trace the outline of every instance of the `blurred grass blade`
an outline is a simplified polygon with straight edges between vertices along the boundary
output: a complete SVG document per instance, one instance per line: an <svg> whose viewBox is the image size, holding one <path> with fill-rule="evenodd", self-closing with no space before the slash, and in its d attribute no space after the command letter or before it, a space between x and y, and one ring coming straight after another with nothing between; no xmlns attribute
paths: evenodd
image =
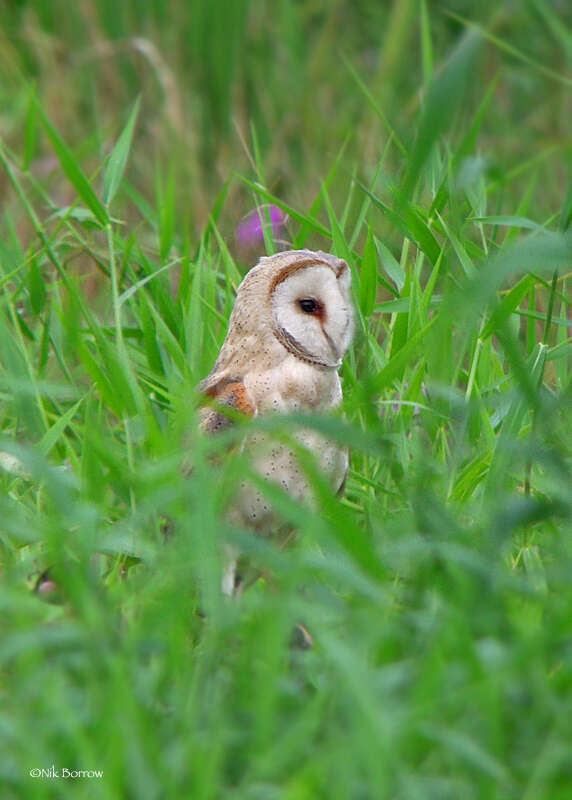
<svg viewBox="0 0 572 800"><path fill-rule="evenodd" d="M397 147L403 156L408 156L407 149L399 137L394 127L393 127L371 92L357 71L346 56L342 56L345 64L350 74L356 83L358 87L378 117L386 128Z"/></svg>
<svg viewBox="0 0 572 800"><path fill-rule="evenodd" d="M315 219L323 203L324 191L328 192L338 171L350 139L349 135L344 140L320 188L308 212L308 217ZM295 237L292 244L293 249L302 249L305 245L307 238L312 232L312 228L310 225L303 223Z"/></svg>
<svg viewBox="0 0 572 800"><path fill-rule="evenodd" d="M28 285L31 307L35 314L41 314L45 307L47 299L47 292L46 285L44 278L38 265L37 258L32 256L29 263Z"/></svg>
<svg viewBox="0 0 572 800"><path fill-rule="evenodd" d="M130 114L128 120L109 157L103 175L103 203L105 207L109 208L116 194L121 182L124 173L130 150L135 126L140 107L140 96L136 101Z"/></svg>
<svg viewBox="0 0 572 800"><path fill-rule="evenodd" d="M38 133L37 108L37 102L35 88L32 87L29 93L28 106L25 123L24 144L24 154L22 162L22 168L24 172L28 171L31 163L34 158L36 153Z"/></svg>
<svg viewBox="0 0 572 800"><path fill-rule="evenodd" d="M394 225L409 239L421 249L428 257L432 264L436 263L441 253L441 246L431 231L414 208L406 201L401 198L398 199L398 211L393 210L358 180L358 183L362 189L371 199L373 203L388 219Z"/></svg>
<svg viewBox="0 0 572 800"><path fill-rule="evenodd" d="M493 334L499 326L504 323L515 310L525 296L534 284L534 279L531 275L526 275L518 282L502 300L499 306L495 309L488 322L481 331L480 338L484 339Z"/></svg>
<svg viewBox="0 0 572 800"><path fill-rule="evenodd" d="M83 397L63 414L56 421L46 432L37 446L44 456L47 456L51 450L63 434L66 428L70 423L84 402Z"/></svg>
<svg viewBox="0 0 572 800"><path fill-rule="evenodd" d="M158 190L157 190L159 210L159 229L160 233L159 242L161 259L163 262L167 260L174 242L176 225L175 176L175 171L172 167L168 172L163 184L160 181L160 176L158 176Z"/></svg>
<svg viewBox="0 0 572 800"><path fill-rule="evenodd" d="M406 368L410 363L424 337L434 325L438 318L436 315L420 330L406 341L406 343L393 355L388 363L372 380L371 385L373 393L379 393L393 381L399 379Z"/></svg>
<svg viewBox="0 0 572 800"><path fill-rule="evenodd" d="M423 78L426 86L429 84L433 74L433 65L434 61L431 34L430 23L426 0L421 0L420 7L421 48L422 52Z"/></svg>
<svg viewBox="0 0 572 800"><path fill-rule="evenodd" d="M478 271L474 278L462 289L452 295L447 305L453 308L462 303L463 312L468 315L476 315L484 311L498 289L509 276L516 276L526 272L545 273L552 275L555 269L562 272L572 269L572 232L560 233L544 232L544 233L527 237L495 253Z"/></svg>
<svg viewBox="0 0 572 800"><path fill-rule="evenodd" d="M494 94L499 82L498 77L491 81L476 113L469 129L462 139L450 160L450 167L444 176L430 208L430 215L436 210L441 213L449 196L449 189L450 175L455 173L464 160L473 152L476 146L478 136L492 101Z"/></svg>
<svg viewBox="0 0 572 800"><path fill-rule="evenodd" d="M492 778L499 783L500 794L509 793L510 775L503 764L483 747L475 738L456 730L437 725L424 727L423 732L427 737L442 742L448 752L453 752L473 766L477 774L485 775Z"/></svg>
<svg viewBox="0 0 572 800"><path fill-rule="evenodd" d="M515 477L515 469L523 468L522 461L516 457L517 441L531 407L540 406L539 389L544 371L547 349L545 345L540 344L526 363L520 363L521 358L516 348L510 346L510 336L505 332L503 343L508 358L515 373L521 375L518 390L503 421L501 432L497 438L493 456L486 482L486 498L492 502L504 496L504 491Z"/></svg>
<svg viewBox="0 0 572 800"><path fill-rule="evenodd" d="M559 229L564 232L569 229L572 218L572 176L568 183L568 188L565 200L561 211Z"/></svg>
<svg viewBox="0 0 572 800"><path fill-rule="evenodd" d="M542 341L547 345L550 327L552 320L554 308L554 303L558 280L558 270L554 271L548 302L548 307L546 313L546 318L543 332Z"/></svg>
<svg viewBox="0 0 572 800"><path fill-rule="evenodd" d="M42 123L62 168L68 179L84 203L93 213L102 226L108 225L110 220L106 210L100 201L84 174L76 159L60 135L54 127L43 110L41 105L36 104Z"/></svg>
<svg viewBox="0 0 572 800"><path fill-rule="evenodd" d="M473 31L478 33L506 53L547 77L569 88L572 87L572 78L571 78L556 71L531 58L509 42L495 35L478 24L471 21L452 11L448 10L446 12L450 17L465 25Z"/></svg>
<svg viewBox="0 0 572 800"><path fill-rule="evenodd" d="M558 14L557 7L553 8L546 0L531 0L532 4L542 19L554 38L562 47L566 51L569 60L572 59L572 31L561 18L564 15Z"/></svg>
<svg viewBox="0 0 572 800"><path fill-rule="evenodd" d="M506 215L490 215L492 216L480 217L469 217L467 221L482 223L486 224L526 229L545 232L547 228L533 221L523 217Z"/></svg>
<svg viewBox="0 0 572 800"><path fill-rule="evenodd" d="M409 313L411 309L411 297L403 297L396 300L381 303L375 306L375 311L382 314L387 313L396 314ZM428 308L435 308L440 304L441 298L437 296L433 296L426 301Z"/></svg>
<svg viewBox="0 0 572 800"><path fill-rule="evenodd" d="M521 552L525 569L527 574L530 578L531 583L535 592L544 595L548 592L548 586L546 576L546 572L538 545L531 545L524 548Z"/></svg>
<svg viewBox="0 0 572 800"><path fill-rule="evenodd" d="M376 237L375 242L384 270L397 287L398 292L401 292L404 286L406 278L404 271L387 246L381 240Z"/></svg>
<svg viewBox="0 0 572 800"><path fill-rule="evenodd" d="M360 275L359 298L361 310L364 317L369 317L372 313L375 305L377 285L377 256L373 233L370 226L364 249L361 265Z"/></svg>
<svg viewBox="0 0 572 800"><path fill-rule="evenodd" d="M410 155L408 170L402 188L405 198L409 196L422 175L423 167L434 145L449 126L455 112L461 104L471 76L471 72L482 38L473 31L468 31L465 35L442 70L433 80L429 88L420 124L416 142Z"/></svg>

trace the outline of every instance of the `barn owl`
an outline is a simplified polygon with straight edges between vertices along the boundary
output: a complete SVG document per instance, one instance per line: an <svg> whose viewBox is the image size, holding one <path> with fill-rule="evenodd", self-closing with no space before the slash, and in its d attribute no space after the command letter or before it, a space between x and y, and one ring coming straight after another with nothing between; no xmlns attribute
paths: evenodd
<svg viewBox="0 0 572 800"><path fill-rule="evenodd" d="M210 400L201 412L201 429L210 435L232 424L230 416L224 414L224 406L252 417L276 413L309 412L326 413L339 407L343 395L338 371L353 336L354 316L350 290L351 274L346 261L320 251L299 250L284 252L262 258L247 274L239 286L226 337L212 371L200 384L199 391ZM260 432L250 432L244 445L252 456L252 465L260 475L279 486L297 501L312 503L312 491L292 449ZM246 480L240 484L227 512L228 521L263 535L281 536L285 533L271 503L261 490ZM334 491L342 491L348 467L348 452L311 428L296 431L293 438L317 457L318 464ZM238 552L228 551L221 589L226 595L240 591L242 577L237 571Z"/></svg>

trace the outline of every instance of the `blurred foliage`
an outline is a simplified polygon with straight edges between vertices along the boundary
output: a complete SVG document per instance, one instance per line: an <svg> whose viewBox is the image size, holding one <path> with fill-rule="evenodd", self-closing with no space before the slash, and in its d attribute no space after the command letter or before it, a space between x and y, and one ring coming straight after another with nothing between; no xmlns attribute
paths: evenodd
<svg viewBox="0 0 572 800"><path fill-rule="evenodd" d="M330 2L120 2L21 2L4 3L0 47L0 290L0 612L0 769L3 799L68 797L72 780L29 777L30 769L102 769L104 778L73 778L76 797L175 798L516 798L566 800L570 796L572 540L571 103L571 9L556 2ZM256 418L225 436L204 440L196 430L196 386L215 360L244 268L259 254L285 247L321 246L348 260L353 276L358 323L355 343L343 366L344 419ZM313 426L351 448L351 468L343 501L326 490L309 454L302 462L321 502L307 509L266 483L267 497L300 532L297 545L285 552L226 523L220 509L251 467L248 452L224 459L228 445L254 429L289 438L300 424ZM268 574L233 604L220 595L221 553L231 540ZM249 252L241 252L233 234L244 214L258 206L268 224ZM291 627L302 618L316 639L313 652L292 652Z"/></svg>
<svg viewBox="0 0 572 800"><path fill-rule="evenodd" d="M572 15L569 4L539 0L527 2L427 2L431 46L423 49L422 2L401 0L392 3L335 1L239 0L228 5L197 0L171 2L88 0L71 5L63 1L5 3L0 53L3 134L11 144L18 142L26 112L18 86L32 81L51 120L96 163L123 118L123 110L141 92L143 107L136 151L129 173L135 187L147 193L154 190L158 165L175 164L177 205L186 212L181 224L197 233L202 228L220 187L237 170L244 173L251 167L253 129L265 171L265 183L289 202L307 207L348 136L343 163L350 172L357 161L362 175L371 178L392 129L409 146L415 131L412 122L423 99L423 85L469 24L481 24L491 37L466 86L466 107L476 102L496 75L499 82L479 139L479 153L502 178L526 155L539 157L537 170L546 214L559 196L563 175L544 155L568 138L571 113L570 82L555 80L550 71L565 75L572 57L569 31ZM45 171L52 167L40 142L32 167ZM368 88L379 112L377 116L356 83L356 75ZM387 167L403 168L399 153L389 148ZM245 197L233 197L233 208L238 219L245 211ZM335 188L336 197L345 191L346 180Z"/></svg>

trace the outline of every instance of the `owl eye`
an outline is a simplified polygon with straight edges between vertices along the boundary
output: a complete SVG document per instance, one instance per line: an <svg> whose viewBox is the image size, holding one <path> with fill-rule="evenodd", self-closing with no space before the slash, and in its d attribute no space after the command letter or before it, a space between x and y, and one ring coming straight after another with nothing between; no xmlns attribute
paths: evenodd
<svg viewBox="0 0 572 800"><path fill-rule="evenodd" d="M318 303L315 299L311 298L303 298L298 300L298 304L302 311L309 314L313 314L317 311L319 307Z"/></svg>

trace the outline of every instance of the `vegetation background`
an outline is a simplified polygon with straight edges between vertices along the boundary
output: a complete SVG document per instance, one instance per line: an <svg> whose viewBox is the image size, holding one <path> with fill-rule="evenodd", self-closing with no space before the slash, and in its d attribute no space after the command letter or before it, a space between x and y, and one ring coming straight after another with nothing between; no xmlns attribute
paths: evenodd
<svg viewBox="0 0 572 800"><path fill-rule="evenodd" d="M563 0L506 1L238 0L231 2L138 0L4 0L0 28L0 368L2 493L0 497L0 781L2 798L252 798L302 800L317 798L570 798L572 791L572 330L570 282L572 267L572 7ZM260 254L287 246L321 247L347 259L354 274L359 333L344 368L345 418L310 422L351 447L351 470L344 500L331 497L308 457L305 465L321 498L319 513L301 508L270 485L264 491L301 532L296 547L283 552L223 524L219 510L249 466L247 456L212 460L244 431L206 443L195 432L196 385L215 361L240 277ZM261 580L235 604L220 598L220 543L231 538L273 574L274 589ZM289 631L302 618L316 638L313 651L292 652ZM104 777L31 777L30 770L99 770ZM270 423L278 435L288 437L297 419ZM194 465L191 477L181 475L182 450Z"/></svg>

